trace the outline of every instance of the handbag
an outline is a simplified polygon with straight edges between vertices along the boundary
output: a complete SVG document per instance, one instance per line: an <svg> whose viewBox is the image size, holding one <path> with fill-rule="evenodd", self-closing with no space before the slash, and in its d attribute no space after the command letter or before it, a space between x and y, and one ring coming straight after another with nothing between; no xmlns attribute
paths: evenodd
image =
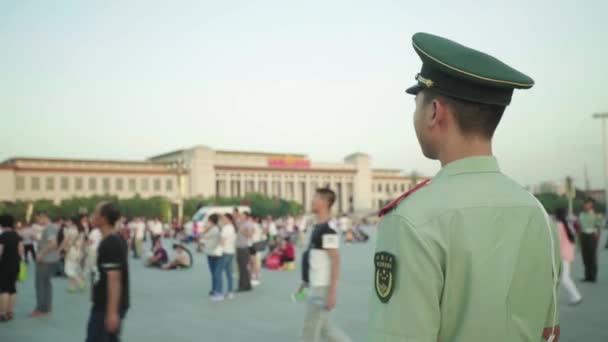
<svg viewBox="0 0 608 342"><path fill-rule="evenodd" d="M26 280L27 276L27 267L25 263L26 262L20 262L18 275L17 280L22 282Z"/></svg>

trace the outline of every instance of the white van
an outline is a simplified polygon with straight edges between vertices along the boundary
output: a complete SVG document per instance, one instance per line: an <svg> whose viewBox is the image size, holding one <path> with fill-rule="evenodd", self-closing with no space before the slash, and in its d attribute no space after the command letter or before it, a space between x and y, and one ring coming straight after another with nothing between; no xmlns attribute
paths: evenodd
<svg viewBox="0 0 608 342"><path fill-rule="evenodd" d="M238 209L239 213L247 212L251 213L251 210L249 206L208 206L199 208L193 216L191 221L187 222L184 226L185 235L188 237L193 237L193 230L194 222L197 222L199 233L206 224L210 215L215 214L221 215L224 214L232 214L235 207Z"/></svg>

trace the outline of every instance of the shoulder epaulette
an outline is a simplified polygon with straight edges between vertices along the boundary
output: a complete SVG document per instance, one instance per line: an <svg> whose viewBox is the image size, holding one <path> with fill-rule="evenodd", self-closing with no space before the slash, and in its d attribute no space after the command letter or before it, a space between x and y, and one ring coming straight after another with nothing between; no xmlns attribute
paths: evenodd
<svg viewBox="0 0 608 342"><path fill-rule="evenodd" d="M409 190L393 200L381 209L378 214L378 217L381 217L392 210L399 202L421 188L427 184L432 180L428 179L418 184Z"/></svg>

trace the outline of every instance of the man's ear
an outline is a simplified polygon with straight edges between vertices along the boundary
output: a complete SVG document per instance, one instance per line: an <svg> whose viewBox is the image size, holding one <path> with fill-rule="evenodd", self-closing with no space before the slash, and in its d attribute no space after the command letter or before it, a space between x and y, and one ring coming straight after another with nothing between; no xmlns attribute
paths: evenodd
<svg viewBox="0 0 608 342"><path fill-rule="evenodd" d="M447 117L449 110L447 102L446 100L439 96L432 100L430 108L433 111L432 116L432 123L435 125L444 124L447 119Z"/></svg>

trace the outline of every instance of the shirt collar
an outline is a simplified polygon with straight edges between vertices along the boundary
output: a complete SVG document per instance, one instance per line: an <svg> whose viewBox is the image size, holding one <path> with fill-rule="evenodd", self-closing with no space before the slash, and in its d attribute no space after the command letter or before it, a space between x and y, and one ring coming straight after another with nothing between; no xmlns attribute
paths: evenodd
<svg viewBox="0 0 608 342"><path fill-rule="evenodd" d="M494 156L475 156L461 159L452 162L444 166L437 174L434 178L437 179L461 174L474 173L500 173L498 162Z"/></svg>

